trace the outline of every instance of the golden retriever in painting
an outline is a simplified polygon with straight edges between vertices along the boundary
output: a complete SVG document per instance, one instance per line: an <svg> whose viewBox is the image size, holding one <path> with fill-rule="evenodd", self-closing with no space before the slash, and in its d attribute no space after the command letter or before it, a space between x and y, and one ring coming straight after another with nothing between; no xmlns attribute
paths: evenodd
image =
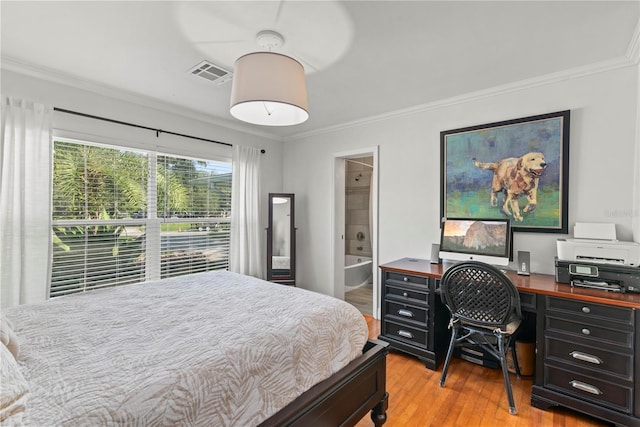
<svg viewBox="0 0 640 427"><path fill-rule="evenodd" d="M472 159L475 166L482 169L493 171L493 175L491 191L491 206L497 206L497 193L503 192L505 196L502 211L508 216L512 215L515 220L519 221L523 220L520 210L518 200L520 196L525 195L529 201L523 212L532 212L537 206L537 192L539 179L547 165L544 154L539 152L530 152L518 158L505 158L497 162L487 163L479 162L476 158Z"/></svg>

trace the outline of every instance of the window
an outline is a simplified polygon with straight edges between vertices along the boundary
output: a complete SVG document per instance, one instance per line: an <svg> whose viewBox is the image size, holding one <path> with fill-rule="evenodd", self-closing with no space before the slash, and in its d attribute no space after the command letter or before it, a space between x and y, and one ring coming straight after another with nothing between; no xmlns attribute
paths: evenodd
<svg viewBox="0 0 640 427"><path fill-rule="evenodd" d="M166 155L57 139L54 143L53 192L53 259L50 297L94 289L205 271L228 268L231 194L231 163Z"/></svg>

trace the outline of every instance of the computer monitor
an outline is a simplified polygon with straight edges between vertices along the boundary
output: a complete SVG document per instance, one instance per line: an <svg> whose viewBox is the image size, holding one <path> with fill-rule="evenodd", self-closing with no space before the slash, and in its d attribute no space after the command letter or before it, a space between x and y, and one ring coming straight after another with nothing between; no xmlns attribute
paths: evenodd
<svg viewBox="0 0 640 427"><path fill-rule="evenodd" d="M439 258L446 260L462 261L471 260L479 261L494 265L508 265L511 257L512 234L509 219L446 218L441 225L441 234L439 252Z"/></svg>

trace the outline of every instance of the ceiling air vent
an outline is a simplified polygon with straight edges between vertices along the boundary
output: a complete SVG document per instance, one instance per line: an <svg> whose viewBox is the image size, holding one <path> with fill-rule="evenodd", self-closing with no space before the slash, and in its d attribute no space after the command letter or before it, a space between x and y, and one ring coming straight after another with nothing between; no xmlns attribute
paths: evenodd
<svg viewBox="0 0 640 427"><path fill-rule="evenodd" d="M189 71L192 75L201 77L213 82L219 85L223 84L231 80L233 74L226 70L205 60L194 67Z"/></svg>

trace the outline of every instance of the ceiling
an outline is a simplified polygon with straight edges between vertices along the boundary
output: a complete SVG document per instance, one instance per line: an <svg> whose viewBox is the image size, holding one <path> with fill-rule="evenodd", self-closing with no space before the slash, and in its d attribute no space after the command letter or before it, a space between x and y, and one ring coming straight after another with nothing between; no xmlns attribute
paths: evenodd
<svg viewBox="0 0 640 427"><path fill-rule="evenodd" d="M238 1L5 1L0 2L2 68L119 94L196 117L265 136L287 139L396 112L436 104L464 96L554 75L571 75L587 70L631 61L630 52L638 41L640 1ZM235 58L259 49L254 35L265 29L280 32L286 40L279 52L292 56L305 65L311 119L299 126L277 127L250 125L235 120L229 113L231 82L219 85L191 74L190 69L205 59L232 72Z"/></svg>

